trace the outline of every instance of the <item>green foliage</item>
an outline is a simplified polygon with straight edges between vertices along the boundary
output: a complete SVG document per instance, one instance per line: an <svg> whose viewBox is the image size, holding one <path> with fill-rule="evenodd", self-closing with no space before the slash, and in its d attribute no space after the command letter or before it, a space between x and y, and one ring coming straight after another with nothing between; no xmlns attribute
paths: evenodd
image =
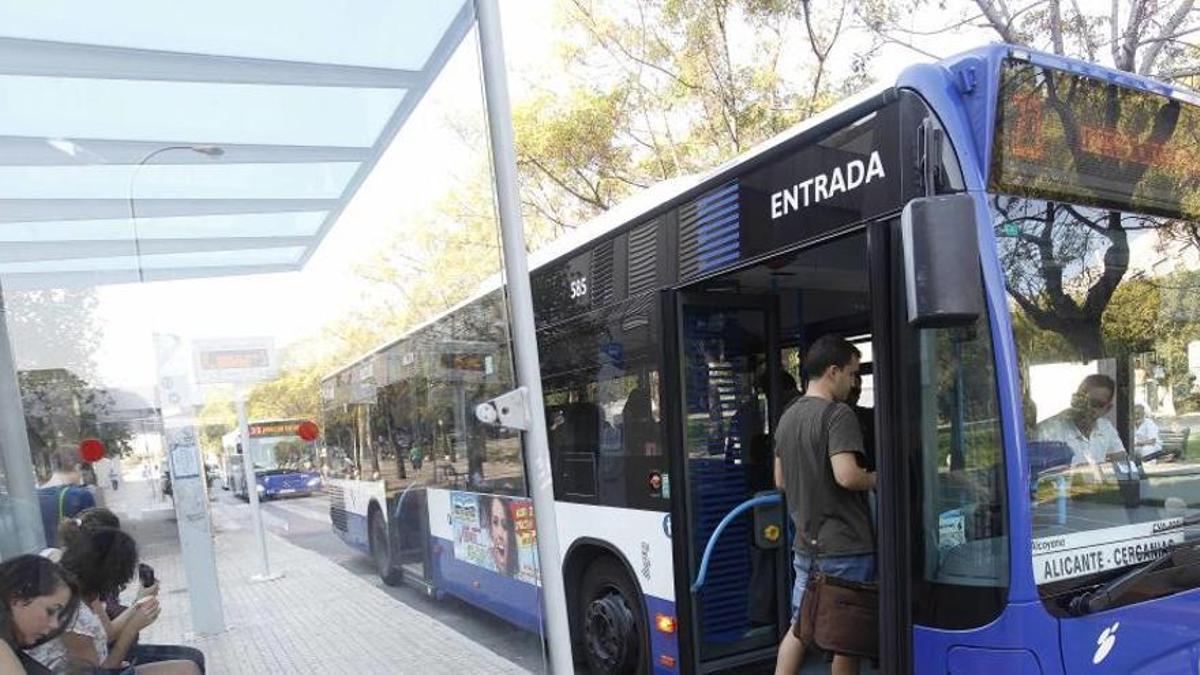
<svg viewBox="0 0 1200 675"><path fill-rule="evenodd" d="M232 392L226 388L215 388L206 392L205 403L197 416L196 422L201 450L206 455L219 456L223 453L222 437L237 427L236 411Z"/></svg>
<svg viewBox="0 0 1200 675"><path fill-rule="evenodd" d="M1131 279L1121 284L1115 292L1102 319L1103 336L1109 353L1137 353L1151 350L1159 337L1163 296L1158 291L1156 284L1145 279Z"/></svg>
<svg viewBox="0 0 1200 675"><path fill-rule="evenodd" d="M19 371L18 376L32 461L41 478L45 478L51 471L51 455L58 451L74 451L84 438L97 438L103 443L109 456L122 456L132 452L133 431L127 424L109 419L114 403L107 391L91 387L86 380L68 369L50 369Z"/></svg>
<svg viewBox="0 0 1200 675"><path fill-rule="evenodd" d="M861 59L856 70L835 72L836 50L849 22L851 2L818 3L759 0L642 0L624 4L563 0L560 10L564 41L575 46L562 49L562 71L572 73L567 96L554 92L561 104L548 108L537 100L518 106L519 118L538 123L534 128L516 123L519 156L526 185L570 183L582 203L601 211L632 190L674 176L708 169L823 109L838 98L865 85ZM582 134L558 135L558 142L545 144L540 127L555 120L587 123L596 112L608 118ZM557 169L549 160L568 157L585 160Z"/></svg>
<svg viewBox="0 0 1200 675"><path fill-rule="evenodd" d="M870 55L852 57L837 51L851 17L849 0L821 3L769 0L639 0L633 3L603 3L586 0L561 0L557 56L525 76L535 83L534 94L514 105L513 118L527 245L532 250L579 226L640 189L669 178L708 169L766 139L867 84L866 67ZM356 273L379 289L368 309L346 314L300 347L275 381L256 387L250 398L251 416L297 416L318 418L318 379L380 344L456 305L502 268L490 170L485 155L479 153L478 165L465 167L461 179L418 218L404 224L393 239L356 267ZM457 118L454 111L446 115L468 148L487 147L482 124Z"/></svg>

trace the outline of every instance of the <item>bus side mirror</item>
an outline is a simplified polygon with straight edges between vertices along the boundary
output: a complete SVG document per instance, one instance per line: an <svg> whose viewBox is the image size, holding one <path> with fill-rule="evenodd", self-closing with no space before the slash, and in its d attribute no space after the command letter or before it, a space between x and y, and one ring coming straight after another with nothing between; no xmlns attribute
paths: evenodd
<svg viewBox="0 0 1200 675"><path fill-rule="evenodd" d="M906 205L902 213L901 224L909 324L917 328L947 328L972 325L983 311L983 297L974 201L967 193L914 199Z"/></svg>

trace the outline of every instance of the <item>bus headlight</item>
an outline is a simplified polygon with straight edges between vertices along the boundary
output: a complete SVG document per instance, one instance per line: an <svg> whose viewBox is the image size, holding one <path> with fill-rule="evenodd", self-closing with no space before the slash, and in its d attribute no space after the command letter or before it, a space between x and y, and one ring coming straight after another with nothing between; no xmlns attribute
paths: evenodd
<svg viewBox="0 0 1200 675"><path fill-rule="evenodd" d="M265 486L261 484L257 484L256 487L257 491L261 494L261 493L265 492Z"/></svg>
<svg viewBox="0 0 1200 675"><path fill-rule="evenodd" d="M311 477L307 482L307 487L318 487L321 481L319 477Z"/></svg>

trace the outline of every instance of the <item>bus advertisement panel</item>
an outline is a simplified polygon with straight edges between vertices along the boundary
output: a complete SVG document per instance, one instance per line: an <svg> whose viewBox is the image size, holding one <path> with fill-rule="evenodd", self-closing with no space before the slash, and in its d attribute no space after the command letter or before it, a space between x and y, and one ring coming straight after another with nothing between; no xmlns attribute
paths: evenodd
<svg viewBox="0 0 1200 675"><path fill-rule="evenodd" d="M531 584L538 584L538 564L532 500L461 492L451 492L451 525L454 538L454 554L456 559Z"/></svg>

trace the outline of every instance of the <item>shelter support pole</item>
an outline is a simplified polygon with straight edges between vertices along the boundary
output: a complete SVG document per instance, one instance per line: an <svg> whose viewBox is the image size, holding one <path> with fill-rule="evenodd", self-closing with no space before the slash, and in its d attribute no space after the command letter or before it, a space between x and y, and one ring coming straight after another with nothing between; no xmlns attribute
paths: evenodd
<svg viewBox="0 0 1200 675"><path fill-rule="evenodd" d="M7 308L0 288L0 475L6 482L7 492L14 510L13 517L16 528L16 551L35 552L56 542L45 542L33 468L15 360L7 327ZM4 554L4 547L0 547L0 559Z"/></svg>
<svg viewBox="0 0 1200 675"><path fill-rule="evenodd" d="M254 531L258 545L260 570L259 575L252 575L252 580L263 581L278 578L270 573L269 556L260 504L261 498L258 493L256 471L254 467L254 460L249 433L248 417L246 407L247 391L239 389L236 396L236 407L239 429L239 438L242 449L244 477Z"/></svg>
<svg viewBox="0 0 1200 675"><path fill-rule="evenodd" d="M499 11L496 0L475 0L485 98L503 249L503 257L510 309L510 324L518 385L527 388L529 424L525 439L527 478L533 498L543 596L543 625L549 652L548 658L551 672L561 674L573 673L571 645L555 508L532 300L519 195L511 115Z"/></svg>

